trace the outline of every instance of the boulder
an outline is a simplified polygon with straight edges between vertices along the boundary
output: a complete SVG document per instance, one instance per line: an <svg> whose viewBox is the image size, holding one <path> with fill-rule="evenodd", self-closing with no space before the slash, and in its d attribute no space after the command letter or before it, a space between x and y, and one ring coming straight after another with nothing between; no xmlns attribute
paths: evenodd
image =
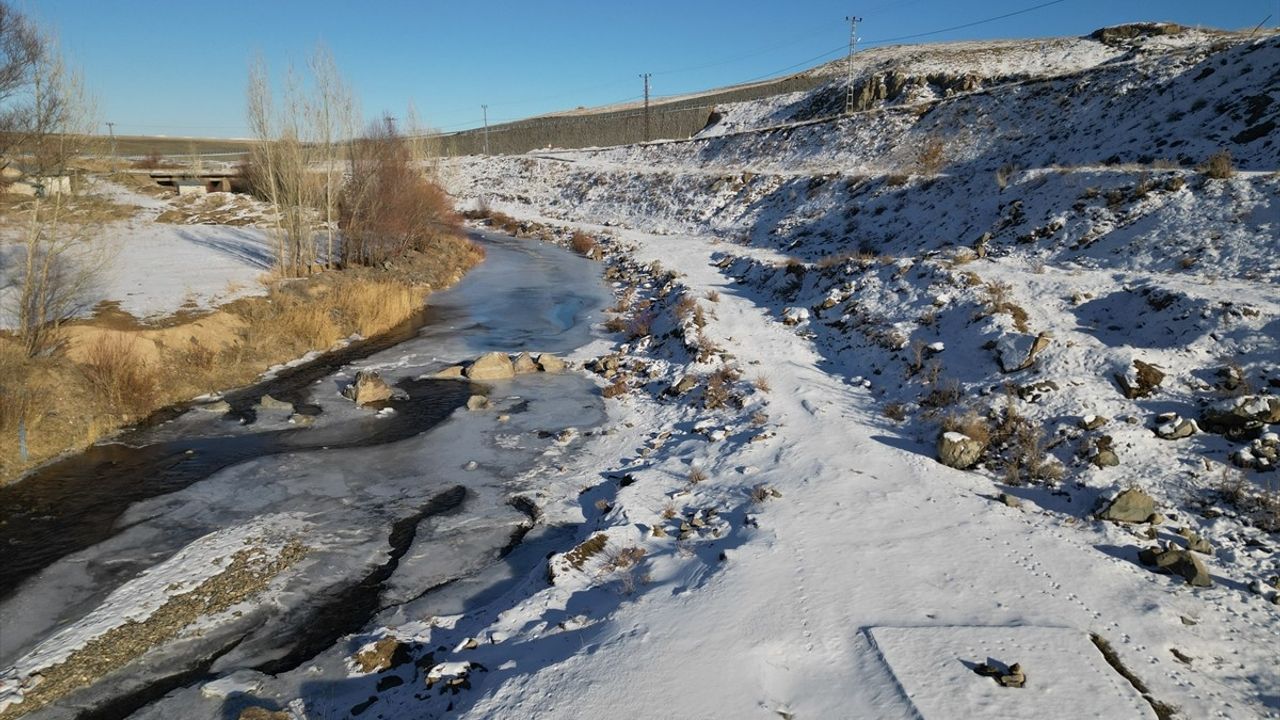
<svg viewBox="0 0 1280 720"><path fill-rule="evenodd" d="M950 467L961 469L966 469L977 463L985 449L985 444L959 432L947 431L940 434L937 444L937 455L939 462Z"/></svg>
<svg viewBox="0 0 1280 720"><path fill-rule="evenodd" d="M291 414L294 410L294 406L290 403L285 401L279 400L268 394L261 397L256 405L256 409L259 413L276 411Z"/></svg>
<svg viewBox="0 0 1280 720"><path fill-rule="evenodd" d="M995 349L1000 370L1005 373L1010 373L1026 369L1033 365L1037 356L1051 344L1051 336L1045 332L1034 336L1027 334L1011 334L1003 336L996 344Z"/></svg>
<svg viewBox="0 0 1280 720"><path fill-rule="evenodd" d="M357 653L354 659L356 666L364 673L382 672L409 661L409 653L407 645L393 637L385 637L380 639L372 645L366 647Z"/></svg>
<svg viewBox="0 0 1280 720"><path fill-rule="evenodd" d="M542 372L555 373L563 372L566 368L566 364L563 360L552 354L548 353L543 353L538 356L537 363Z"/></svg>
<svg viewBox="0 0 1280 720"><path fill-rule="evenodd" d="M342 391L343 396L354 401L356 405L363 406L367 404L389 400L393 395L392 389L383 381L378 373L374 371L361 370L357 372L354 381Z"/></svg>
<svg viewBox="0 0 1280 720"><path fill-rule="evenodd" d="M690 391L697 386L698 382L697 378L691 374L685 374L678 382L667 389L666 391L667 395L680 396Z"/></svg>
<svg viewBox="0 0 1280 720"><path fill-rule="evenodd" d="M1165 373L1155 366L1140 360L1134 360L1132 370L1124 374L1116 373L1114 377L1124 396L1129 399L1133 399L1150 396L1159 388L1165 377Z"/></svg>
<svg viewBox="0 0 1280 720"><path fill-rule="evenodd" d="M1091 414L1083 416L1079 424L1082 429L1093 431L1102 427L1109 421L1106 417Z"/></svg>
<svg viewBox="0 0 1280 720"><path fill-rule="evenodd" d="M1186 541L1188 550L1207 555L1213 555L1214 549L1211 543L1203 537L1187 528L1182 528L1179 533Z"/></svg>
<svg viewBox="0 0 1280 720"><path fill-rule="evenodd" d="M1117 454L1112 449L1103 449L1098 451L1096 455L1091 460L1098 468L1119 466L1120 462Z"/></svg>
<svg viewBox="0 0 1280 720"><path fill-rule="evenodd" d="M1146 551L1144 555L1140 555L1140 559L1168 572L1182 577L1188 584L1198 587L1208 587L1212 585L1212 580L1204 565L1191 551L1172 546L1161 551L1151 550Z"/></svg>
<svg viewBox="0 0 1280 720"><path fill-rule="evenodd" d="M238 716L238 720L292 720L292 716L288 711L282 710L272 710L258 706L251 706L242 710Z"/></svg>
<svg viewBox="0 0 1280 720"><path fill-rule="evenodd" d="M1157 436L1164 439L1180 439L1188 437L1196 433L1199 429L1194 420L1181 418L1177 413L1164 413L1157 417L1157 424L1154 431Z"/></svg>
<svg viewBox="0 0 1280 720"><path fill-rule="evenodd" d="M487 408L489 404L488 398L483 395L476 394L469 397L466 405L469 411L481 410Z"/></svg>
<svg viewBox="0 0 1280 720"><path fill-rule="evenodd" d="M1232 463L1238 467L1263 471L1274 470L1280 462L1280 436L1273 432L1268 432L1253 440L1248 446L1236 450L1230 457Z"/></svg>
<svg viewBox="0 0 1280 720"><path fill-rule="evenodd" d="M513 368L515 374L527 374L539 372L539 367L527 352L521 352L514 361Z"/></svg>
<svg viewBox="0 0 1280 720"><path fill-rule="evenodd" d="M199 411L204 412L224 414L231 411L231 405L224 400L216 400L209 402L193 405L193 409Z"/></svg>
<svg viewBox="0 0 1280 720"><path fill-rule="evenodd" d="M465 370L463 366L459 365L455 365L444 368L436 373L432 377L439 379L461 379L465 377Z"/></svg>
<svg viewBox="0 0 1280 720"><path fill-rule="evenodd" d="M1155 504L1153 498L1140 489L1136 488L1131 488L1122 492L1097 516L1101 519L1114 522L1137 523L1146 522L1155 512Z"/></svg>
<svg viewBox="0 0 1280 720"><path fill-rule="evenodd" d="M1257 432L1264 424L1280 423L1280 397L1249 395L1225 399L1207 407L1202 414L1201 424L1206 431L1233 437L1248 435Z"/></svg>
<svg viewBox="0 0 1280 720"><path fill-rule="evenodd" d="M481 356L466 369L466 378L479 381L500 380L512 378L515 374L515 369L508 355L501 352L490 352Z"/></svg>

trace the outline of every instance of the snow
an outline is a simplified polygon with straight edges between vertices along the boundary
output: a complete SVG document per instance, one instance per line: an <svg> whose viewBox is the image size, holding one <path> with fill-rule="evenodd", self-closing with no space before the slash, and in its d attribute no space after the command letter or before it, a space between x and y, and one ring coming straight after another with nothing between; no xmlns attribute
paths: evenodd
<svg viewBox="0 0 1280 720"><path fill-rule="evenodd" d="M409 377L485 350L531 346L552 338L580 362L616 352L627 392L598 406L583 403L582 386L613 387L617 380L574 371L544 387L506 386L495 412L458 413L426 442L398 444L392 452L302 452L234 467L173 497L139 504L128 517L231 518L286 506L326 530L324 566L351 577L379 553L383 499L424 494L423 481L460 483L490 503L482 513L430 517L386 588L387 608L367 626L297 669L264 679L255 696L318 718L364 713L385 718L596 717L1152 718L1154 709L1089 640L1098 635L1156 699L1189 718L1280 717L1279 608L1274 602L1280 538L1219 487L1242 442L1207 433L1166 441L1151 431L1165 412L1192 419L1213 402L1264 404L1224 397L1218 369L1237 365L1256 392L1276 392L1280 267L1276 265L1280 145L1233 139L1259 123L1240 100L1273 92L1280 42L1194 33L1145 41L1133 52L1082 39L878 50L884 70L974 72L984 81L979 91L907 100L936 103L923 115L894 102L840 121L809 122L778 114L824 91L730 108L739 130L714 138L527 156L454 159L443 170L461 200L600 237L619 296L633 287L654 325L645 338L592 339L554 322L492 330L511 298L472 288L442 314L443 338L425 335L364 365ZM966 411L1035 429L971 473L942 466L932 455L945 417ZM1140 564L1137 551L1157 543L1187 544L1186 531L1210 540L1212 587L1197 588ZM442 587L452 555L512 527L512 493L537 507L532 530L502 563L462 555L477 573ZM225 717L218 688L193 685L144 710L143 717ZM417 661L376 676L352 672L350 653L385 635L406 641ZM1097 508L1132 485L1155 497L1162 525L1100 522ZM1125 399L1112 378L1138 358L1163 368L1168 378L1152 398ZM1192 167L1227 142L1242 173L1209 180ZM1006 689L965 663L1020 663L1028 686ZM949 157L940 173L915 166L920 145L942 134ZM1030 446L1055 473L1033 477L1002 454ZM246 646L220 660L214 673L240 671L265 650ZM706 314L705 326L675 317L681 298L692 298ZM484 277L518 287L523 267L511 263ZM1122 464L1098 468L1091 459L1104 440ZM1051 339L1031 367L1018 370L1037 335ZM666 391L689 374L700 386L677 398ZM727 387L729 401L709 402L710 377ZM1264 487L1268 475L1247 474L1238 493ZM587 293L568 304L588 309L609 301ZM529 400L555 423L517 410ZM246 484L277 496L243 498Z"/></svg>

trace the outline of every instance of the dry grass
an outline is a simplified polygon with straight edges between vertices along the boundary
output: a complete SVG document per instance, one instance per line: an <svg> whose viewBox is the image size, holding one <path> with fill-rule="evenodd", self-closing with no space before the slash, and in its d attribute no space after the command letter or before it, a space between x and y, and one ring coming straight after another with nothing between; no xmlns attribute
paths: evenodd
<svg viewBox="0 0 1280 720"><path fill-rule="evenodd" d="M729 406L733 398L731 387L733 378L731 372L725 369L721 369L711 375L708 379L704 389L704 405L706 409L711 410Z"/></svg>
<svg viewBox="0 0 1280 720"><path fill-rule="evenodd" d="M713 289L713 290L708 291L705 297L709 302L716 303L720 302L721 296L718 291Z"/></svg>
<svg viewBox="0 0 1280 720"><path fill-rule="evenodd" d="M1226 150L1222 150L1209 157L1198 169L1203 174L1212 179L1228 179L1234 176L1235 172L1235 168L1230 153Z"/></svg>
<svg viewBox="0 0 1280 720"><path fill-rule="evenodd" d="M709 477L705 470L696 467L691 469L688 475L688 480L690 484L698 484L706 481Z"/></svg>
<svg viewBox="0 0 1280 720"><path fill-rule="evenodd" d="M766 393L770 392L772 389L767 377L763 375L757 375L752 382L755 389L761 392Z"/></svg>
<svg viewBox="0 0 1280 720"><path fill-rule="evenodd" d="M93 390L109 405L119 409L129 416L137 416L154 409L159 379L155 368L149 365L143 357L136 337L122 333L113 333L100 336L88 347L85 359L80 368Z"/></svg>
<svg viewBox="0 0 1280 720"><path fill-rule="evenodd" d="M1025 309L1015 303L1011 300L1012 286L1007 283L996 281L986 283L981 289L985 297L985 311L988 316L999 314L1007 314L1012 318L1015 328L1020 332L1029 332L1028 315Z"/></svg>

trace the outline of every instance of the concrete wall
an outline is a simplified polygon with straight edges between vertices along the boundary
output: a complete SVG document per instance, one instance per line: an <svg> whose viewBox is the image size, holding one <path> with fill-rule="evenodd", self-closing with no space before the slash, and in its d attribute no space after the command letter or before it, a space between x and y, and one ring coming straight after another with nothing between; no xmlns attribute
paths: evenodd
<svg viewBox="0 0 1280 720"><path fill-rule="evenodd" d="M627 108L620 110L591 112L569 115L546 116L491 126L489 130L489 154L516 154L547 147L572 148L619 145L645 141L644 108ZM831 78L800 75L760 84L731 89L686 99L651 105L651 140L688 138L706 126L712 112L718 104L751 100L787 93L808 90L827 82ZM441 154L445 156L480 154L484 152L484 130L475 129L439 136Z"/></svg>

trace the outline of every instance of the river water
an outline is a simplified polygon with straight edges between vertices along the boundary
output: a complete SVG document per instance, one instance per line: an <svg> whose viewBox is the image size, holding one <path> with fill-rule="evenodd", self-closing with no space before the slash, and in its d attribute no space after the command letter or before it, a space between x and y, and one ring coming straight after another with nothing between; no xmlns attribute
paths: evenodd
<svg viewBox="0 0 1280 720"><path fill-rule="evenodd" d="M234 411L226 415L193 410L48 468L0 496L0 665L12 682L37 657L83 641L91 617L130 612L127 592L143 572L173 571L181 550L212 534L247 527L264 542L300 539L308 552L265 599L174 641L29 717L123 717L147 708L166 693L241 669L281 674L373 623L393 621L407 609L458 612L497 593L520 572L519 562L534 563L568 531L540 527L531 532L530 503L518 499L539 493L538 476L586 441L606 417L599 393L589 381L575 374L533 374L487 387L424 378L440 368L490 350L568 353L592 340L602 310L611 300L597 264L550 245L478 232L488 258L453 289L432 295L424 326L405 329L379 346L352 349L341 362L316 363L280 373L272 380L229 396ZM380 413L356 408L338 394L358 369L375 369L406 395ZM313 427L299 428L286 422L287 411L252 411L253 403L266 392L317 414ZM474 391L488 392L495 409L468 413L462 405ZM219 718L216 702L203 711Z"/></svg>

